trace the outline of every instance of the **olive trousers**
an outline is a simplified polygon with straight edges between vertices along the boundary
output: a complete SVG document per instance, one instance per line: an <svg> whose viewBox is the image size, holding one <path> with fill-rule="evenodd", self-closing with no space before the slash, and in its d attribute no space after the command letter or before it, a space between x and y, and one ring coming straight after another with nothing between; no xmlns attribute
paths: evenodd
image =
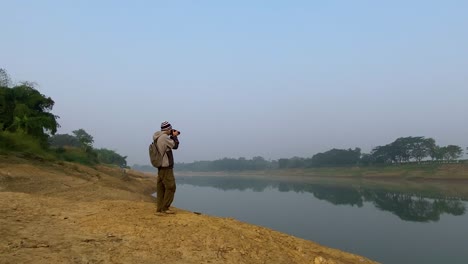
<svg viewBox="0 0 468 264"><path fill-rule="evenodd" d="M158 170L157 185L157 212L163 212L169 209L170 206L174 199L176 188L176 184L174 174L172 168L162 168Z"/></svg>

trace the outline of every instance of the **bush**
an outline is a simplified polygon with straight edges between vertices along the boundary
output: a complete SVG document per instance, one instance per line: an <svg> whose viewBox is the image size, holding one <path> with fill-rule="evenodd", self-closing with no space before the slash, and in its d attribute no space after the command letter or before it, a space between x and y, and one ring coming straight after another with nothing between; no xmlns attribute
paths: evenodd
<svg viewBox="0 0 468 264"><path fill-rule="evenodd" d="M0 154L6 154L13 153L15 154L33 158L38 157L50 160L54 160L56 159L64 161L80 163L86 165L93 165L98 163L97 158L97 154L90 149L86 151L80 148L68 147L62 147L49 149L45 149L40 140L24 133L14 133L5 131L0 133Z"/></svg>
<svg viewBox="0 0 468 264"><path fill-rule="evenodd" d="M3 131L5 132L0 132L0 152L4 153L13 152L18 152L33 156L37 156L45 158L50 158L52 157L42 146L39 140L31 136L27 135L23 133L15 133L9 132Z"/></svg>
<svg viewBox="0 0 468 264"><path fill-rule="evenodd" d="M55 149L55 152L58 159L70 162L75 162L86 165L93 165L97 163L97 161L95 157L87 151L82 150L84 149L71 147L66 147L64 148L59 148Z"/></svg>

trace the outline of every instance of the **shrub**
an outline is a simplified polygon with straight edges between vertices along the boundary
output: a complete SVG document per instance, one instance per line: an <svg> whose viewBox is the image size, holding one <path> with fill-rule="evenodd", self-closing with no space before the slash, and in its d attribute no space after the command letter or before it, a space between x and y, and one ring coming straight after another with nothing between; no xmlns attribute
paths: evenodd
<svg viewBox="0 0 468 264"><path fill-rule="evenodd" d="M0 152L6 153L11 152L20 152L32 156L37 156L46 158L50 158L52 157L42 146L39 140L33 137L23 133L15 133L4 131L0 133Z"/></svg>
<svg viewBox="0 0 468 264"><path fill-rule="evenodd" d="M92 165L96 164L96 159L90 155L90 153L80 148L68 147L64 147L66 148L59 148L55 150L56 155L58 159L70 162L75 162L86 165Z"/></svg>

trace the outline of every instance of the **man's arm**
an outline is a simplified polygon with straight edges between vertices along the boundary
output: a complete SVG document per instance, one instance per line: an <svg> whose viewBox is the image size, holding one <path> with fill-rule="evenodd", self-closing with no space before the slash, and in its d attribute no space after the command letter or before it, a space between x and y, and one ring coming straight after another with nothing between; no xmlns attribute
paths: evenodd
<svg viewBox="0 0 468 264"><path fill-rule="evenodd" d="M178 137L177 136L173 136L173 134L170 138L172 139L174 143L172 147L172 149L178 149L179 143Z"/></svg>

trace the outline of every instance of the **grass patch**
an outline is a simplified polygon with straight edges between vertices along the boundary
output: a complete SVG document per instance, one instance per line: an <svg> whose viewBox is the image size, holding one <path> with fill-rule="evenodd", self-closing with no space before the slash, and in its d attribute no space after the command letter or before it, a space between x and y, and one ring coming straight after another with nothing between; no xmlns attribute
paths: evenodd
<svg viewBox="0 0 468 264"><path fill-rule="evenodd" d="M63 148L56 148L48 149L43 146L39 140L29 135L21 133L14 133L3 131L5 132L0 132L0 154L7 155L12 155L29 159L43 161L41 160L57 161L59 165L64 165L63 161L79 163L85 165L94 165L98 163L96 155L91 151L86 151L80 148L69 147Z"/></svg>
<svg viewBox="0 0 468 264"><path fill-rule="evenodd" d="M28 135L21 133L0 132L0 154L9 154L11 153L20 154L25 157L36 158L38 157L50 160L54 160L54 155L47 151L43 147L38 140Z"/></svg>
<svg viewBox="0 0 468 264"><path fill-rule="evenodd" d="M54 149L56 158L63 161L79 163L85 165L94 165L97 163L94 157L90 156L91 155L87 152L79 148L69 147L65 147L67 148L60 148Z"/></svg>

